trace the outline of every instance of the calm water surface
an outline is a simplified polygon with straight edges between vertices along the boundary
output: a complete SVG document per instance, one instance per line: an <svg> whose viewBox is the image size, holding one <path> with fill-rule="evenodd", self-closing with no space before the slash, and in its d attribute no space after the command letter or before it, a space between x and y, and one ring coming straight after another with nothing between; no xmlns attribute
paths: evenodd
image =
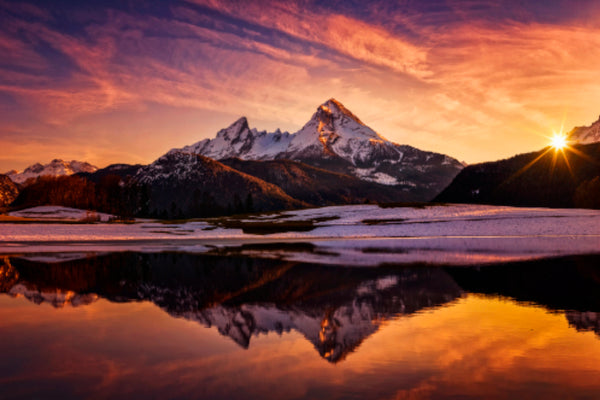
<svg viewBox="0 0 600 400"><path fill-rule="evenodd" d="M223 258L198 255L119 253L58 262L37 258L5 257L0 264L0 399L62 398L121 399L143 398L276 399L352 398L361 399L478 398L600 398L600 258L596 256L557 259L473 268L448 268L425 266L368 268L350 268L244 258Z"/></svg>

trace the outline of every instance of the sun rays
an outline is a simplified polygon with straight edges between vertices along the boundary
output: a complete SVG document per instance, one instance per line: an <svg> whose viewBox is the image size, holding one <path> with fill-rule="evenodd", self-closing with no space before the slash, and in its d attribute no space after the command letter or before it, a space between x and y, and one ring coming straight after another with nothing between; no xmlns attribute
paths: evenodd
<svg viewBox="0 0 600 400"><path fill-rule="evenodd" d="M571 176L575 177L567 154L569 152L587 159L589 160L588 156L571 146L571 142L568 135L563 132L562 126L560 132L553 132L552 136L545 136L549 141L549 146L535 158L508 178L505 182L506 183L518 177L546 156L548 153L553 152L551 166L548 174L553 174L560 154Z"/></svg>
<svg viewBox="0 0 600 400"><path fill-rule="evenodd" d="M561 150L568 146L568 138L565 134L559 133L561 134L554 133L553 137L551 138L550 145L556 150Z"/></svg>

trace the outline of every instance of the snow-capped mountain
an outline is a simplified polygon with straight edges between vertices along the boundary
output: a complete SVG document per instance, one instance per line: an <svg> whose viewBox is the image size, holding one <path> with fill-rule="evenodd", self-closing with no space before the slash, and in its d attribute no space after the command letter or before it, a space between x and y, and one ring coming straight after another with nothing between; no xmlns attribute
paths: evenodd
<svg viewBox="0 0 600 400"><path fill-rule="evenodd" d="M290 159L337 172L345 173L366 180L388 185L399 186L423 200L428 200L444 188L464 166L459 161L442 154L422 151L410 146L396 144L386 139L367 126L355 115L335 99L330 99L318 107L311 119L295 134L278 131L271 133L250 129L246 118L241 118L227 128L219 131L214 139L206 139L183 148L170 150L199 154L219 160L234 157L250 160Z"/></svg>
<svg viewBox="0 0 600 400"><path fill-rule="evenodd" d="M227 128L220 130L214 139L205 139L192 145L186 146L181 149L174 149L169 152L176 152L180 151L195 154L200 154L217 160L235 157L254 160L275 159L279 155L287 151L293 136L286 132L276 131L271 133L254 129L250 129L246 118L242 117Z"/></svg>
<svg viewBox="0 0 600 400"><path fill-rule="evenodd" d="M391 142L382 137L366 125L340 103L333 98L318 107L316 112L303 128L294 135L286 152L286 158L297 159L306 159L324 157L339 157L357 167L368 167L378 160L382 159L396 161L400 161L403 156L401 149Z"/></svg>
<svg viewBox="0 0 600 400"><path fill-rule="evenodd" d="M20 184L25 183L28 179L43 176L64 176L82 172L94 172L98 168L88 163L74 160L72 161L64 161L60 159L55 159L45 165L37 163L26 168L22 173L14 170L5 174L14 182Z"/></svg>
<svg viewBox="0 0 600 400"><path fill-rule="evenodd" d="M587 144L591 143L600 142L600 116L599 119L595 122L589 126L576 127L567 135L572 142L582 144Z"/></svg>

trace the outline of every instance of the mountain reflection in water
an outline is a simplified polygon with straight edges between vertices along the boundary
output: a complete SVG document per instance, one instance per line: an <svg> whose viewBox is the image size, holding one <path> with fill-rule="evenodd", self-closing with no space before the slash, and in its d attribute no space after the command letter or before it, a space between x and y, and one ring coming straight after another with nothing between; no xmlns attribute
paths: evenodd
<svg viewBox="0 0 600 400"><path fill-rule="evenodd" d="M115 302L150 301L173 316L197 322L207 327L216 327L221 334L229 337L241 346L247 349L253 336L263 333L295 330L303 334L327 361L336 362L342 360L367 337L377 331L382 323L401 314L410 314L425 308L444 304L460 296L462 291L444 270L433 268L350 268L303 264L262 259L219 257L173 253L150 254L116 253L104 256L54 263L43 263L17 258L5 259L0 290L13 295L21 295L38 304L46 302L59 308L69 304L75 306L85 305L102 298Z"/></svg>
<svg viewBox="0 0 600 400"><path fill-rule="evenodd" d="M459 303L475 309L478 314L485 311L478 308L483 299L503 301L560 315L579 332L600 332L600 258L596 256L580 256L479 267L386 266L377 268L353 268L307 264L264 259L224 257L178 253L114 253L60 261L46 260L42 257L6 257L0 260L0 292L27 299L35 304L50 304L56 308L71 306L79 308L92 307L100 301L131 304L153 303L171 316L216 330L244 349L252 348L253 342L265 334L298 333L312 345L321 357L337 367L345 364L352 354L360 353L366 338L375 338L393 321L425 313L435 313ZM421 351L417 342L426 338L415 339L410 351ZM223 392L218 397L245 397L239 394ZM0 390L6 384L0 368ZM438 369L444 363L439 360L429 368ZM466 329L449 324L444 330ZM0 343L8 342L0 330ZM398 348L404 348L407 343L397 343ZM484 307L495 307L493 301ZM388 344L391 353L396 346ZM347 394L338 397L353 397Z"/></svg>

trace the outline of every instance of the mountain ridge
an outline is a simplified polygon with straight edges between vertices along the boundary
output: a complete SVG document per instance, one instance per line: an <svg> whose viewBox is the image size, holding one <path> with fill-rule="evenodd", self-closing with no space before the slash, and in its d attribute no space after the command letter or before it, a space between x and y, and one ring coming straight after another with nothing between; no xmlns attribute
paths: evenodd
<svg viewBox="0 0 600 400"><path fill-rule="evenodd" d="M173 218L188 216L204 216L223 215L229 208L229 214L233 212L239 213L244 212L278 210L305 207L309 204L293 198L277 186L232 168L212 159L201 155L182 152L169 152L150 164L139 168L133 178L133 184L147 191L148 198L139 205L148 209L145 214Z"/></svg>
<svg viewBox="0 0 600 400"><path fill-rule="evenodd" d="M54 159L49 163L44 165L40 163L36 163L31 165L21 172L14 170L7 172L6 174L14 183L21 184L25 184L30 179L42 176L51 176L55 177L72 175L78 173L90 173L95 172L98 168L86 162L74 160L70 161L65 161L61 159Z"/></svg>
<svg viewBox="0 0 600 400"><path fill-rule="evenodd" d="M259 161L285 159L302 162L309 165L328 170L353 176L362 180L374 182L385 185L402 187L406 192L414 192L419 200L429 200L441 191L463 167L462 163L444 154L423 151L408 145L401 145L388 140L366 125L340 102L332 98L320 105L306 124L295 133L276 131L271 133L250 128L246 117L241 117L228 127L219 131L213 139L205 139L179 149L173 149L168 152L184 152L203 155L218 160L233 158Z"/></svg>
<svg viewBox="0 0 600 400"><path fill-rule="evenodd" d="M582 126L573 128L567 135L570 141L581 144L589 144L597 142L600 142L600 115L598 120L594 122L589 126Z"/></svg>

